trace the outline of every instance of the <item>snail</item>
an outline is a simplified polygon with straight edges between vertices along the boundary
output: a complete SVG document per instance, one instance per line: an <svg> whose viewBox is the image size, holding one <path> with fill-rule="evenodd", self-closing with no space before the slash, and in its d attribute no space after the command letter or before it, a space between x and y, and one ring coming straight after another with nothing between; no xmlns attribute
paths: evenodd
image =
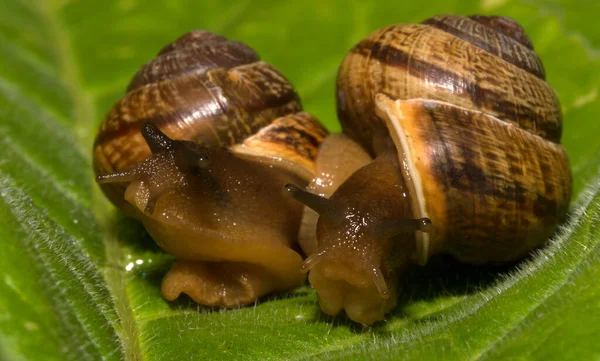
<svg viewBox="0 0 600 361"><path fill-rule="evenodd" d="M352 48L342 62L337 77L337 110L344 134L331 134L321 145L315 162L317 175L306 190L293 184L286 185L288 193L307 207L299 239L308 257L303 264L318 295L321 309L332 316L344 311L350 319L368 326L382 319L397 303L399 277L409 263L425 264L432 255L446 253L463 262L475 264L512 262L522 258L546 241L565 217L571 197L571 171L565 150L560 143L562 116L557 94L545 80L544 68L523 28L514 20L502 16L434 16L420 24L394 25L377 30Z"/></svg>
<svg viewBox="0 0 600 361"><path fill-rule="evenodd" d="M94 144L93 157L97 180L106 196L128 215L140 220L158 246L178 258L163 279L161 290L164 298L172 302L183 292L200 304L221 307L233 307L249 304L265 294L294 288L304 282L306 275L301 271L302 256L297 252L296 239L303 207L281 191L286 183L307 184L314 176L314 159L319 145L328 132L316 119L302 110L299 99L291 84L272 66L260 60L257 54L248 46L205 31L192 31L166 46L134 75L125 94L111 109L101 124Z"/></svg>

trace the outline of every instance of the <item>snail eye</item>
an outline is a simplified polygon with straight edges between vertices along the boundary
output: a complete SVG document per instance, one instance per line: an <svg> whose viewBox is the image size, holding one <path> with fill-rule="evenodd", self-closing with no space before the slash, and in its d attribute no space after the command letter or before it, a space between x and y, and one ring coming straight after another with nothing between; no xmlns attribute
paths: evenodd
<svg viewBox="0 0 600 361"><path fill-rule="evenodd" d="M197 147L190 147L189 144L182 142L176 149L173 155L176 166L183 172L190 172L195 175L210 167L211 163L211 159L203 149L197 149Z"/></svg>
<svg viewBox="0 0 600 361"><path fill-rule="evenodd" d="M196 163L196 167L200 169L206 169L210 166L211 162L210 157L206 155L199 155Z"/></svg>
<svg viewBox="0 0 600 361"><path fill-rule="evenodd" d="M186 169L194 176L198 176L211 166L211 159L208 155L202 154L194 154L193 159L189 159Z"/></svg>

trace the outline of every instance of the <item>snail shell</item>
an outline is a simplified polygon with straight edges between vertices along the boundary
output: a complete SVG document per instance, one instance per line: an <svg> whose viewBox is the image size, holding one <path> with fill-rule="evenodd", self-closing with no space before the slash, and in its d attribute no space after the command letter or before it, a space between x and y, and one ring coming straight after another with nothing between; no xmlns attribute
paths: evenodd
<svg viewBox="0 0 600 361"><path fill-rule="evenodd" d="M308 188L312 193L294 190L294 196L319 214L309 213L302 230L303 248L311 255L303 265L310 270L309 279L318 292L322 309L332 315L345 311L351 319L367 325L381 319L396 303L398 278L405 265L411 262L423 264L435 253L449 253L462 261L472 263L509 262L524 257L532 248L539 247L555 230L567 211L571 193L571 174L568 159L561 143L561 110L556 94L546 81L543 66L522 28L510 18L477 16L467 17L450 15L431 18L421 24L393 25L376 31L353 47L340 66L337 84L338 114L345 136L329 137L322 146L317 161L317 177ZM338 149L353 150L351 160Z"/></svg>
<svg viewBox="0 0 600 361"><path fill-rule="evenodd" d="M229 307L251 303L264 294L298 286L306 278L300 269L302 258L295 250L302 206L282 194L284 184L290 182L305 184L313 177L315 155L327 132L314 117L302 111L298 96L289 82L272 66L262 61L248 46L205 31L195 31L186 34L162 49L156 58L143 66L133 77L125 95L113 106L101 125L94 146L94 167L103 191L111 201L129 215L141 220L152 237L164 250L176 256L177 261L163 280L162 293L167 300L174 300L183 292L200 304Z"/></svg>

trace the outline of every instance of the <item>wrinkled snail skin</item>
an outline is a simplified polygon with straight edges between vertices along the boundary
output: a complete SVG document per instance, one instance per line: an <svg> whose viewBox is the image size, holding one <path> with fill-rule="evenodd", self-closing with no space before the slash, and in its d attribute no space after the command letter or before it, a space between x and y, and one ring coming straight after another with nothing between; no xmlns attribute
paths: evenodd
<svg viewBox="0 0 600 361"><path fill-rule="evenodd" d="M345 135L330 136L324 141L316 161L316 177L309 185L308 192L294 192L294 197L312 209L302 227L300 239L309 256L304 264L324 312L333 316L343 311L354 321L367 325L383 319L396 302L397 282L405 265L412 263L424 264L435 253L449 253L462 261L476 264L509 262L520 259L545 242L566 214L571 194L571 171L565 151L561 144L561 110L556 94L546 82L543 67L523 29L513 19L481 16L467 17L449 15L433 17L422 24L388 26L375 32L352 48L340 66L337 84L338 115ZM355 149L360 146L367 155L354 162L332 148ZM336 163L351 164L352 173L331 166ZM317 237L310 239L311 230Z"/></svg>
<svg viewBox="0 0 600 361"><path fill-rule="evenodd" d="M165 299L174 300L183 292L202 305L232 307L252 303L259 297L272 292L292 289L304 282L306 275L301 272L302 257L296 250L302 206L281 191L287 183L306 185L314 173L314 162L319 144L328 133L313 116L303 112L294 89L278 71L264 62L247 46L204 31L197 31L186 34L162 50L157 57L141 68L134 77L125 94L111 109L101 125L94 147L94 164L98 181L107 197L129 215L139 219L159 246L178 259L163 279L162 292Z"/></svg>

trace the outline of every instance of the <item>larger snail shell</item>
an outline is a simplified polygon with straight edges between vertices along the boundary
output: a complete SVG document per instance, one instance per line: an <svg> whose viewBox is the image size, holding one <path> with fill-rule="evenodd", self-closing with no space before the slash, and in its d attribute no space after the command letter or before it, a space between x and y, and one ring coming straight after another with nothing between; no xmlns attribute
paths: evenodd
<svg viewBox="0 0 600 361"><path fill-rule="evenodd" d="M556 94L546 81L543 67L523 29L510 18L477 16L467 17L450 15L431 18L420 24L394 25L379 29L352 48L340 66L337 83L338 114L344 133L357 142L376 160L370 164L363 154L350 164L351 172L331 168L331 157L345 158L331 149L356 149L350 140L327 139L317 160L317 180L308 188L330 199L321 201L308 194L296 196L321 214L317 226L318 243L303 247L312 254L305 264L310 270L309 279L320 295L321 306L326 313L335 314L344 309L353 320L366 324L382 319L384 314L395 305L395 283L399 272L411 256L422 265L434 254L444 252L470 263L505 262L521 258L548 238L566 214L571 194L571 174L566 154L561 144L561 110ZM322 184L335 184L324 190ZM376 172L388 172L386 177Z"/></svg>
<svg viewBox="0 0 600 361"><path fill-rule="evenodd" d="M167 300L173 300L184 292L201 304L224 307L231 307L251 303L264 294L293 288L304 282L305 276L300 269L302 258L296 251L296 239L301 213L301 206L283 195L282 189L287 182L307 183L312 177L317 149L327 132L317 119L302 111L297 95L290 83L272 66L260 60L255 52L245 45L205 31L193 31L163 48L157 57L142 67L132 79L126 93L111 109L101 125L94 146L94 166L103 190L110 200L128 214L141 220L152 237L164 250L176 256L178 260L163 280L162 293Z"/></svg>
<svg viewBox="0 0 600 361"><path fill-rule="evenodd" d="M454 246L449 250L461 259L473 262L505 261L516 258L548 237L567 210L570 198L571 182L570 168L564 149L560 144L562 119L559 102L555 92L545 80L543 67L523 29L511 19L498 17L437 16L417 25L394 25L377 31L354 47L341 65L338 81L338 112L345 132L371 150L373 130L384 125L382 119L395 117L393 100L428 99L451 104L457 108L449 108L437 102L429 102L428 119L406 115L387 123L396 125L391 131L401 158L409 164L411 175L407 183L412 190L415 218L428 217L436 224L436 234L431 247L441 249L443 241ZM425 252L428 235L420 235L424 238L419 243L420 261L424 263L434 249ZM421 120L420 124L410 124L417 119ZM371 101L356 102L357 98Z"/></svg>

